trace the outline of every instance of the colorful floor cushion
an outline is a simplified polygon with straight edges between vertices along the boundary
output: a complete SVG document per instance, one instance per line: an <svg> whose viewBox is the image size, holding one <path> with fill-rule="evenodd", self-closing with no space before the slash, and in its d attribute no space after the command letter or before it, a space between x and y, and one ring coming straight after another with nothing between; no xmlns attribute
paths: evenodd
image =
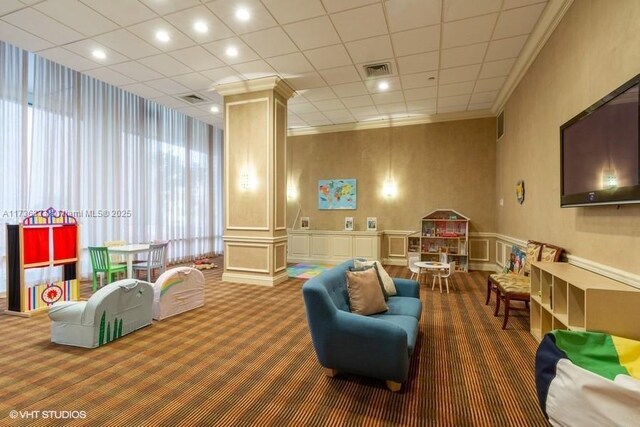
<svg viewBox="0 0 640 427"><path fill-rule="evenodd" d="M301 263L287 268L288 273L288 277L302 279L309 279L317 276L324 271L333 267L332 265L324 264L309 264Z"/></svg>
<svg viewBox="0 0 640 427"><path fill-rule="evenodd" d="M159 320L179 314L200 307L204 306L204 285L205 281L203 273L199 269L188 267L177 267L166 271L159 277L154 285L153 314L153 319Z"/></svg>
<svg viewBox="0 0 640 427"><path fill-rule="evenodd" d="M640 342L601 333L556 330L546 334L539 346L536 356L536 385L541 408L552 425L569 426L623 426L640 425Z"/></svg>

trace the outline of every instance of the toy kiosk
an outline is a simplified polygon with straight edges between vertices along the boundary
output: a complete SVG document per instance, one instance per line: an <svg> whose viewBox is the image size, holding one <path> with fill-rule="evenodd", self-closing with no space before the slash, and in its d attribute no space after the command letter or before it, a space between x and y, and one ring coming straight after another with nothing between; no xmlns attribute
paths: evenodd
<svg viewBox="0 0 640 427"><path fill-rule="evenodd" d="M6 314L28 317L35 312L46 309L54 303L60 301L77 301L79 297L80 252L79 235L79 227L76 218L65 212L49 208L26 218L18 225L7 224L7 309ZM25 279L25 269L42 268L47 267L63 267L62 281L27 285Z"/></svg>

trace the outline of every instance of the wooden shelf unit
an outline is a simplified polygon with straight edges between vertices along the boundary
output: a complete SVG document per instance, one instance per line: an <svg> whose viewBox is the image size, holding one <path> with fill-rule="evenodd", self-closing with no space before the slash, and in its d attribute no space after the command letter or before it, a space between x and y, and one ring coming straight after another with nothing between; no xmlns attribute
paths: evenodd
<svg viewBox="0 0 640 427"><path fill-rule="evenodd" d="M440 261L440 255L444 253L448 262L455 261L457 271L468 272L468 254L469 218L452 209L439 209L432 212L422 218L420 232L420 255L421 261Z"/></svg>
<svg viewBox="0 0 640 427"><path fill-rule="evenodd" d="M531 269L530 328L531 333L539 342L547 332L556 329L583 331L597 331L632 339L640 340L640 289L632 287L567 263L541 262L533 262Z"/></svg>

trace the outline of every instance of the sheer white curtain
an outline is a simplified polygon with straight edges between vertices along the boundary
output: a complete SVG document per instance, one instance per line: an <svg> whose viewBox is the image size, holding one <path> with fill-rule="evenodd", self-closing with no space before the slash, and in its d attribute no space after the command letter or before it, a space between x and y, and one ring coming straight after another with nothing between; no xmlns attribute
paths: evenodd
<svg viewBox="0 0 640 427"><path fill-rule="evenodd" d="M5 269L6 261L6 224L18 222L20 210L24 209L24 192L21 166L26 159L26 155L23 151L23 138L26 134L26 116L27 95L24 72L26 61L26 52L7 44L0 42L0 162L2 185L0 193L0 226L2 227L0 243L0 294L5 293L6 275Z"/></svg>
<svg viewBox="0 0 640 427"><path fill-rule="evenodd" d="M197 255L222 252L222 210L221 206L222 176L222 132L209 125L32 54L33 70L33 91L31 133L25 144L28 152L26 166L14 172L25 181L27 195L23 203L25 209L45 209L49 207L75 212L81 223L81 245L83 249L111 240L123 240L134 243L155 240L170 240L169 259L175 261L190 259ZM82 261L82 272L85 276L92 270L86 252Z"/></svg>

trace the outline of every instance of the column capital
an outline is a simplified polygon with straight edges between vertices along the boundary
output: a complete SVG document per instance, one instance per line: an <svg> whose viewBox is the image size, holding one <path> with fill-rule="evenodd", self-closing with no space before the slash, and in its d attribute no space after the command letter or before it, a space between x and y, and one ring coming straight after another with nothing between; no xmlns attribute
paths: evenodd
<svg viewBox="0 0 640 427"><path fill-rule="evenodd" d="M289 99L296 91L283 80L276 76L271 76L258 79L240 81L222 84L215 86L215 89L220 95L225 96L241 94L267 90L273 90L285 99Z"/></svg>

